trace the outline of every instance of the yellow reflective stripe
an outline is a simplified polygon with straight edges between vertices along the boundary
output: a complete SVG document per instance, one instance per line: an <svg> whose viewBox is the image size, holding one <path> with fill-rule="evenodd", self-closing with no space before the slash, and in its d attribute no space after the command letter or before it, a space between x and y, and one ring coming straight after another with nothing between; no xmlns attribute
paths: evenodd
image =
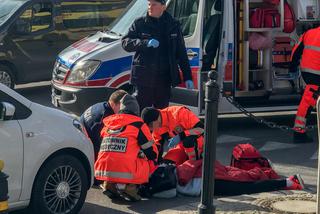
<svg viewBox="0 0 320 214"><path fill-rule="evenodd" d="M0 211L3 211L8 210L8 201L4 201L0 202Z"/></svg>
<svg viewBox="0 0 320 214"><path fill-rule="evenodd" d="M204 129L197 127L199 128L190 129L189 132L190 135L199 135L204 133Z"/></svg>
<svg viewBox="0 0 320 214"><path fill-rule="evenodd" d="M146 143L142 145L141 144L141 148L144 150L149 148L153 146L154 142L152 141L150 141Z"/></svg>
<svg viewBox="0 0 320 214"><path fill-rule="evenodd" d="M73 5L71 6L78 5L105 5L114 4L114 2L62 2L61 5L66 6Z"/></svg>
<svg viewBox="0 0 320 214"><path fill-rule="evenodd" d="M122 9L114 9L116 10L102 11L84 12L66 12L62 13L62 16L64 20L85 19L97 19L97 17L101 17L114 18L118 17L118 15L124 10Z"/></svg>
<svg viewBox="0 0 320 214"><path fill-rule="evenodd" d="M0 171L2 171L4 167L4 161L2 160L0 160Z"/></svg>
<svg viewBox="0 0 320 214"><path fill-rule="evenodd" d="M320 75L320 70L316 70L307 68L301 68L301 71L304 72L313 74Z"/></svg>
<svg viewBox="0 0 320 214"><path fill-rule="evenodd" d="M38 12L40 13L35 13L34 16L37 17L50 16L51 16L51 13L49 12Z"/></svg>
<svg viewBox="0 0 320 214"><path fill-rule="evenodd" d="M31 18L32 16L32 10L30 9L26 10L20 17L21 18Z"/></svg>
<svg viewBox="0 0 320 214"><path fill-rule="evenodd" d="M300 116L296 116L295 120L298 120L302 122L306 123L306 118Z"/></svg>
<svg viewBox="0 0 320 214"><path fill-rule="evenodd" d="M305 49L313 50L316 51L320 51L320 47L308 45L305 45L304 48Z"/></svg>
<svg viewBox="0 0 320 214"><path fill-rule="evenodd" d="M95 171L95 176L110 177L115 178L132 179L133 179L133 175L130 173L122 172L106 171Z"/></svg>
<svg viewBox="0 0 320 214"><path fill-rule="evenodd" d="M45 29L47 29L51 26L49 25L33 25L31 31L33 32Z"/></svg>

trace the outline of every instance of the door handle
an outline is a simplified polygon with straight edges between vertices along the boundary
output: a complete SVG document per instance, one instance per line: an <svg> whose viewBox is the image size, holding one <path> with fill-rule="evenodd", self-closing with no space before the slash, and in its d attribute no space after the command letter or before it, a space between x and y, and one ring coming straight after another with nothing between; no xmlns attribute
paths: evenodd
<svg viewBox="0 0 320 214"><path fill-rule="evenodd" d="M26 132L26 136L27 138L34 137L34 133L32 132Z"/></svg>

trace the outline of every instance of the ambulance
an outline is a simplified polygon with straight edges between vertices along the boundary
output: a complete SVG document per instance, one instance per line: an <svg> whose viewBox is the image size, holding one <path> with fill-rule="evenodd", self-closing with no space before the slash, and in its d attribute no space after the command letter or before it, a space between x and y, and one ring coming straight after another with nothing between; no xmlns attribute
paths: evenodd
<svg viewBox="0 0 320 214"><path fill-rule="evenodd" d="M319 14L319 0L188 0L167 0L167 11L175 18L180 21L186 44L186 49L190 62L195 90L187 90L182 84L172 90L172 97L171 102L194 107L199 115L204 114L204 90L209 70L217 71L221 93L219 104L219 113L232 113L239 112L239 108L229 102L227 97L252 112L292 110L296 109L299 103L304 85L299 73L288 73L292 47L297 41L300 35L308 29L316 27L320 23ZM120 88L129 91L133 91L129 81L133 53L126 53L121 46L121 37L125 35L135 19L146 14L147 8L147 0L133 0L122 14L110 25L106 31L100 31L73 44L61 52L57 57L53 71L52 80L52 103L56 106L79 115L90 105L106 100L113 91Z"/></svg>

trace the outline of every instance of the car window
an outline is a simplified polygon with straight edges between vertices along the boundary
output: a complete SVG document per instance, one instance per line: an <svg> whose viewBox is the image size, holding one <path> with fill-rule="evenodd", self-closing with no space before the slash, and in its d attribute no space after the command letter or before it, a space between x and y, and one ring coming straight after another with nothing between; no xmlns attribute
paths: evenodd
<svg viewBox="0 0 320 214"><path fill-rule="evenodd" d="M15 113L13 119L16 120L20 120L28 118L31 115L32 111L28 108L15 99L10 96L2 91L0 91L0 102L7 102L15 106Z"/></svg>
<svg viewBox="0 0 320 214"><path fill-rule="evenodd" d="M96 27L100 28L105 27L111 23L116 17L118 17L125 8L132 0L114 0L112 1L69 1L71 2L66 1L61 3L61 12L63 24L66 28L73 29L91 27L89 28Z"/></svg>
<svg viewBox="0 0 320 214"><path fill-rule="evenodd" d="M199 0L172 0L168 6L167 11L175 18L181 23L182 30L184 36L190 36L194 33L197 21L198 8L199 4Z"/></svg>
<svg viewBox="0 0 320 214"><path fill-rule="evenodd" d="M35 4L27 8L21 16L17 19L16 24L16 32L24 34L28 34L44 30L50 29L53 25L53 7L51 3L35 3Z"/></svg>
<svg viewBox="0 0 320 214"><path fill-rule="evenodd" d="M23 1L11 0L1 0L0 3L0 27L3 23L7 22L6 21L10 16L13 13L23 4Z"/></svg>

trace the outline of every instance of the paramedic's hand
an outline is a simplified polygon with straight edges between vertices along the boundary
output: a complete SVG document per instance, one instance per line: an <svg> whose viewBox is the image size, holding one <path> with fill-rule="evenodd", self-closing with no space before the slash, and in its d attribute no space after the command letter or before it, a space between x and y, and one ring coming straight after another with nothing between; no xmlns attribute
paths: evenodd
<svg viewBox="0 0 320 214"><path fill-rule="evenodd" d="M192 80L188 80L186 81L185 82L187 90L188 89L194 89L194 85Z"/></svg>
<svg viewBox="0 0 320 214"><path fill-rule="evenodd" d="M148 41L147 46L147 47L151 47L155 48L159 47L159 41L155 39L152 39Z"/></svg>
<svg viewBox="0 0 320 214"><path fill-rule="evenodd" d="M177 135L167 141L169 142L168 146L169 148L173 148L177 145L178 145L181 140L179 135Z"/></svg>

